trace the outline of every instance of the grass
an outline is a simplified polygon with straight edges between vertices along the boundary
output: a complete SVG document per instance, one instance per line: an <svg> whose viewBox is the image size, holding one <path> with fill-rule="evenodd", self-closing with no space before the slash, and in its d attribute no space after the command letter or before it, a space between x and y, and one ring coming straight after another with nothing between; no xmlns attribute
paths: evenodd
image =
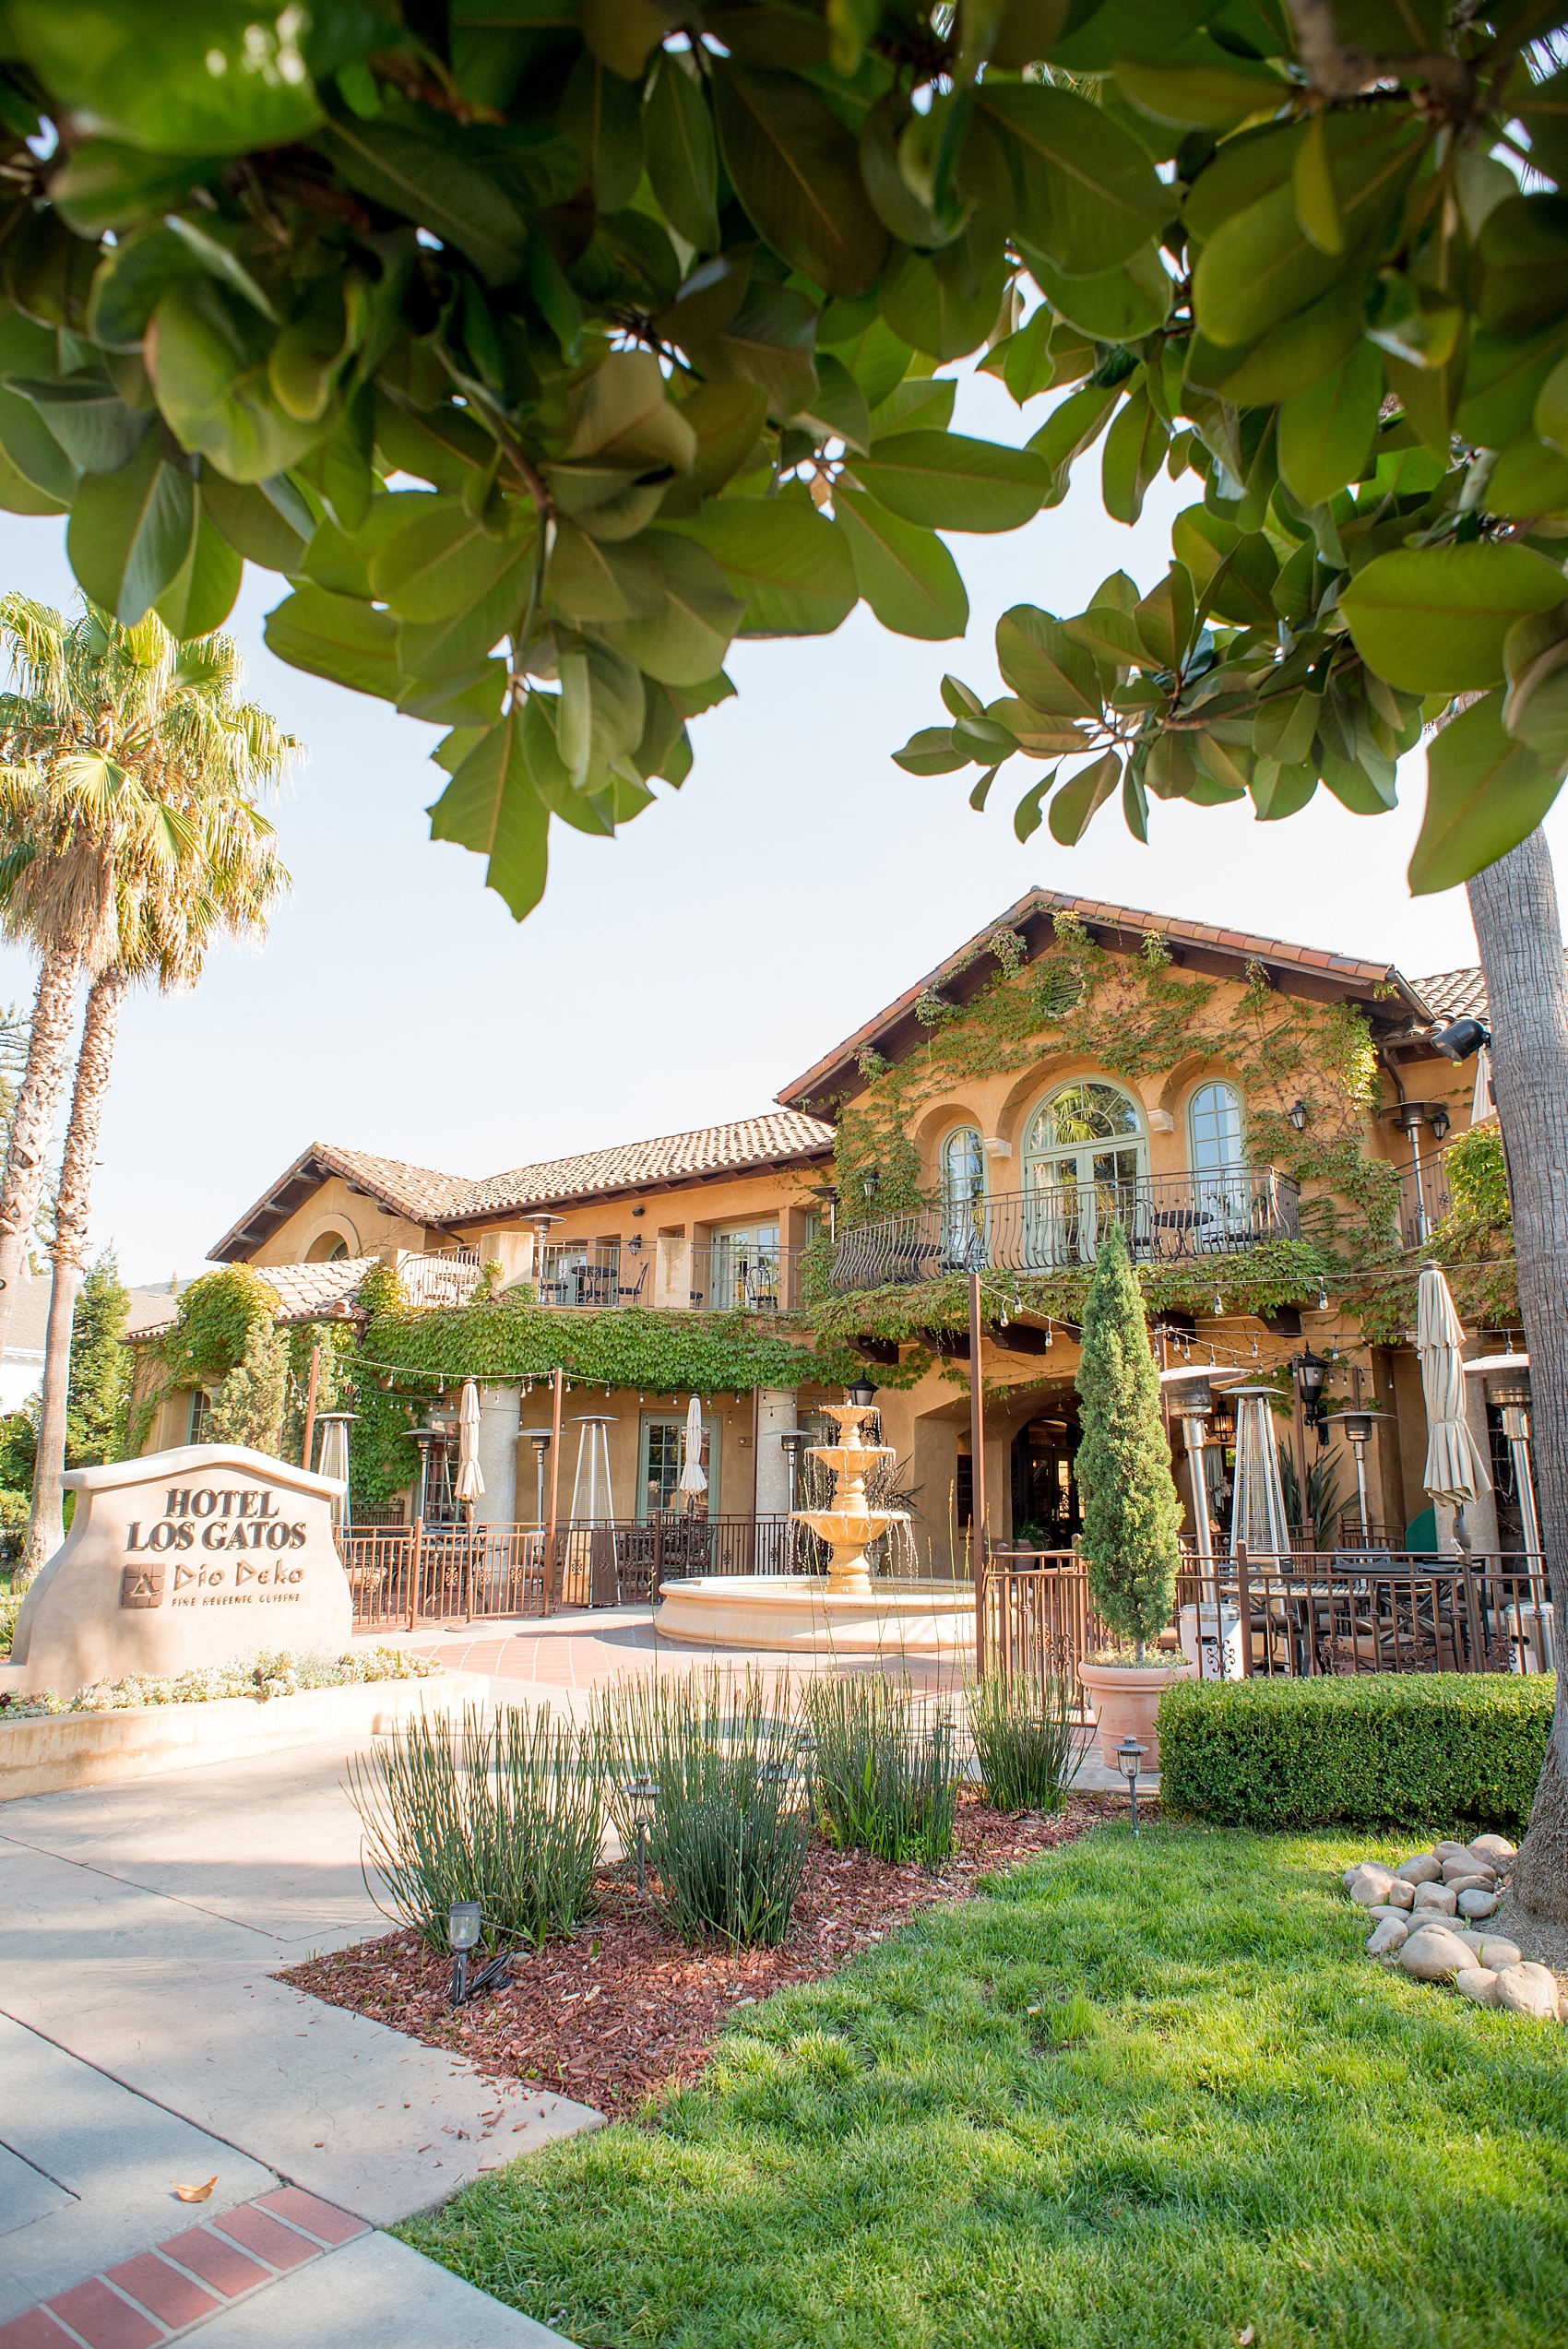
<svg viewBox="0 0 1568 2349"><path fill-rule="evenodd" d="M704 2080L645 2128L623 2124L517 2163L400 2232L419 2248L588 2349L1220 2349L1254 2326L1257 2349L1531 2349L1568 2339L1568 2033L1481 2010L1368 1963L1336 1875L1370 1841L1278 1838L1155 1824L1136 1842L1118 1824L995 1880L984 1896L927 1916L831 1980L787 1990L735 2020Z"/></svg>

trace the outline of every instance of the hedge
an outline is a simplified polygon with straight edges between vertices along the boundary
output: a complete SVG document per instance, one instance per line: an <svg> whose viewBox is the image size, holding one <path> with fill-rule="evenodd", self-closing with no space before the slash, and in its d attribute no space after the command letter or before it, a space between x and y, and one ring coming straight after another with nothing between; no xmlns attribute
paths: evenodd
<svg viewBox="0 0 1568 2349"><path fill-rule="evenodd" d="M1174 1684L1160 1698L1161 1809L1229 1825L1289 1829L1337 1822L1417 1826L1464 1821L1513 1833L1526 1825L1544 1757L1555 1700L1555 1676L1370 1674L1305 1679L1259 1679L1232 1683L1189 1681Z"/></svg>

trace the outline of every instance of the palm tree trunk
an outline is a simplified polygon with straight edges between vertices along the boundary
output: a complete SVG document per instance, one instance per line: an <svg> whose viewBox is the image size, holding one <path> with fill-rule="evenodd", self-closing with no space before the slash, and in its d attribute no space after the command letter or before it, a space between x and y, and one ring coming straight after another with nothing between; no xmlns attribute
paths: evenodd
<svg viewBox="0 0 1568 2349"><path fill-rule="evenodd" d="M37 983L27 1062L17 1098L0 1186L0 1349L4 1347L23 1258L43 1187L47 1151L68 1062L68 1048L84 955L77 947L61 945L45 953Z"/></svg>
<svg viewBox="0 0 1568 2349"><path fill-rule="evenodd" d="M113 966L96 979L89 993L63 1158L52 1248L53 1275L41 1414L28 1543L16 1586L24 1588L63 1542L62 1478L65 1462L75 1300L80 1283L89 1224L91 1187L103 1102L111 1072L121 1007L128 982L123 969Z"/></svg>
<svg viewBox="0 0 1568 2349"><path fill-rule="evenodd" d="M1467 884L1467 896L1488 990L1494 1091L1507 1156L1520 1307L1530 1354L1533 1444L1539 1488L1542 1536L1560 1638L1568 1622L1568 989L1553 867L1540 830ZM1514 1880L1515 1897L1538 1915L1568 1922L1568 1673L1559 1668L1552 1733Z"/></svg>

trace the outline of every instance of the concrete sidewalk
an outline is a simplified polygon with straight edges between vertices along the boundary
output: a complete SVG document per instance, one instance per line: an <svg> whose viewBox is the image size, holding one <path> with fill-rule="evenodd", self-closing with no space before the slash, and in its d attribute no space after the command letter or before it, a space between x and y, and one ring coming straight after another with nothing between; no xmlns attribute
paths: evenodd
<svg viewBox="0 0 1568 2349"><path fill-rule="evenodd" d="M0 2215L18 2222L0 2243L0 2349L15 2349L6 2320L162 2241L188 2213L170 2187L218 2177L212 2199L194 2214L218 2217L287 2182L375 2230L444 2201L472 2178L550 2141L600 2125L599 2114L568 2099L488 2079L468 2063L270 1979L275 1969L388 1929L360 1874L358 1820L342 1789L346 1755L338 1740L257 1762L227 1762L128 1784L21 1800L0 1807L0 1913L6 1919L0 2036ZM319 2265L270 2285L254 2319L279 2349L297 2337L277 2327L298 2307L301 2340L443 2344L540 2342L551 2337L477 2293L459 2321L440 2316L396 2330L398 2284L382 2309L392 2330L338 2331L314 2305L349 2254L337 2248ZM408 2276L413 2256L380 2235L352 2255ZM429 2305L469 2287L417 2260ZM247 2339L237 2306L202 2320L221 2341ZM115 2331L104 2349L140 2349L159 2339L144 2329ZM377 2295L330 2283L372 2320ZM73 2335L39 2331L40 2349Z"/></svg>

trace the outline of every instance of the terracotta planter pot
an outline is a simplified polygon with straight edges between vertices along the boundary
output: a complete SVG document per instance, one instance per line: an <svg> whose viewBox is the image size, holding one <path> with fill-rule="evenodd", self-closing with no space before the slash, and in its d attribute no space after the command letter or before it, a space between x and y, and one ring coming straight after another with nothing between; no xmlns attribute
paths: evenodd
<svg viewBox="0 0 1568 2349"><path fill-rule="evenodd" d="M1152 1774L1160 1768L1157 1717L1159 1696L1171 1683L1193 1677L1195 1666L1186 1658L1169 1665L1145 1667L1124 1667L1079 1662L1077 1678L1095 1701L1097 1715L1096 1729L1107 1766L1118 1769L1117 1748L1130 1735L1146 1750L1140 1770Z"/></svg>

